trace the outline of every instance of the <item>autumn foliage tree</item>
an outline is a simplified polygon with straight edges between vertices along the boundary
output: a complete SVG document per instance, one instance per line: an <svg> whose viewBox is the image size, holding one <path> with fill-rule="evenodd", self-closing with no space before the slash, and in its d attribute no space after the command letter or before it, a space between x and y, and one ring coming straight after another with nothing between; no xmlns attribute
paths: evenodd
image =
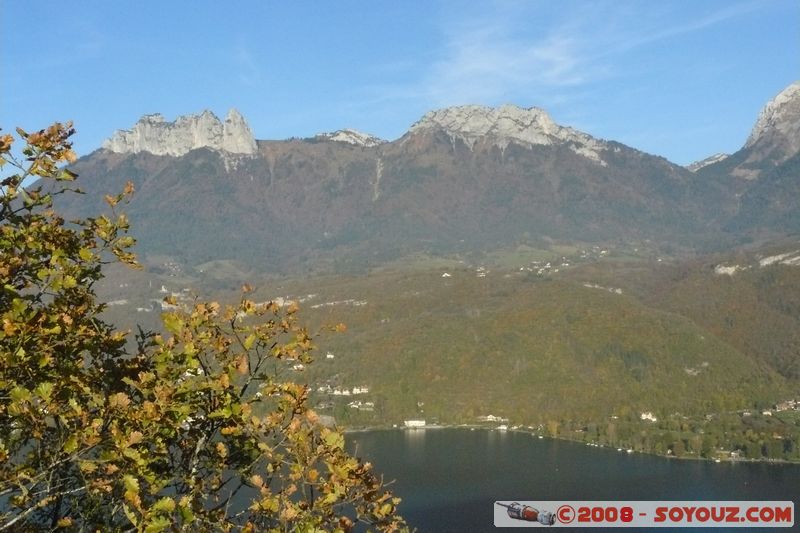
<svg viewBox="0 0 800 533"><path fill-rule="evenodd" d="M398 503L369 466L345 453L343 435L322 425L308 406L308 387L282 377L287 365L312 363L312 340L298 320L297 308L250 302L246 289L237 305L224 307L211 301L163 313L163 333L139 333L135 350L128 351L128 334L103 321L94 286L103 276L103 265L116 260L137 268L126 216L116 210L133 192L130 184L120 195L106 198L111 214L67 222L52 208L59 195L74 191L75 174L61 165L73 161L70 125L56 124L35 134L17 130L25 145L19 157L12 154L13 136L0 135L0 165L15 172L3 179L0 194L0 477L0 531L88 530L93 531L347 531L360 521L385 532L405 528L395 509Z"/></svg>

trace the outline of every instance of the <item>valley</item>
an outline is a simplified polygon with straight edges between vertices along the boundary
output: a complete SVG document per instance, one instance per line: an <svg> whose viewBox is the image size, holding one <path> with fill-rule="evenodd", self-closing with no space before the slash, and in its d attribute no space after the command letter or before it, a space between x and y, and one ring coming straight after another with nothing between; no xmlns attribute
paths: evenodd
<svg viewBox="0 0 800 533"><path fill-rule="evenodd" d="M316 410L343 427L393 427L412 419L440 425L485 424L487 420L549 436L657 454L718 459L800 460L800 424L795 405L800 396L800 275L796 125L800 122L800 83L794 83L765 106L747 143L736 154L715 156L686 168L630 147L558 125L540 108L460 106L428 112L397 140L388 141L350 129L285 140L255 140L244 117L233 109L223 121L208 111L167 122L161 115L149 115L73 165L89 194L65 198L66 213L82 216L102 208L102 196L132 182L137 192L125 209L133 225L144 273L111 268L101 290L111 320L122 327L159 330L162 312L189 310L195 300L235 301L245 282L256 289L246 297L257 304L299 305L319 348L313 366L288 361L282 374L309 387ZM342 323L348 331L334 335L322 326Z"/></svg>
<svg viewBox="0 0 800 533"><path fill-rule="evenodd" d="M500 251L480 257L415 257L360 275L331 275L313 278L261 277L252 272L245 273L255 291L245 296L255 302L297 303L313 334L326 325L345 323L346 333L323 332L315 339L318 347L313 365L286 364L284 375L309 386L317 413L332 417L343 427L392 427L410 419L424 419L430 424L485 426L489 414L508 425L544 435L645 452L693 457L798 460L800 422L794 402L798 397L797 357L786 357L798 348L800 326L796 310L800 268L791 262L791 252L763 251L680 260L658 256L639 246L618 250L611 245L582 248L562 245L540 250L524 248ZM102 293L111 301L129 301L108 307L107 314L118 325L158 328L162 297L170 295L188 309L195 297L231 302L237 297L237 279L226 261L207 266L193 277L164 263L159 274L122 272L108 277ZM726 273L734 262L752 267Z"/></svg>

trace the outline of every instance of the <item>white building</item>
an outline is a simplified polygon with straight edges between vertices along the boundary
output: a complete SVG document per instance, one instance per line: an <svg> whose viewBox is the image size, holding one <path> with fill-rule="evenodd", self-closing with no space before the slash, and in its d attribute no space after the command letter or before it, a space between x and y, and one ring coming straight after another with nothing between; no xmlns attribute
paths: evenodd
<svg viewBox="0 0 800 533"><path fill-rule="evenodd" d="M425 427L426 425L426 420L422 419L413 419L409 420L405 420L404 422L404 426L408 428L416 428Z"/></svg>
<svg viewBox="0 0 800 533"><path fill-rule="evenodd" d="M640 416L641 420L648 420L652 422L656 422L657 418L651 413L653 412L642 412Z"/></svg>
<svg viewBox="0 0 800 533"><path fill-rule="evenodd" d="M480 416L479 415L478 420L482 422L506 422L509 420L508 419L490 414L488 415L484 416Z"/></svg>

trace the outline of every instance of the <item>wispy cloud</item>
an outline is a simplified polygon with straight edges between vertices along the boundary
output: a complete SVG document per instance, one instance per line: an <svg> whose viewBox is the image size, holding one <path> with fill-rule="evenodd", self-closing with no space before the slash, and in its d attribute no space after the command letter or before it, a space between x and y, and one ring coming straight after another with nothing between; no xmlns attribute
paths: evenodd
<svg viewBox="0 0 800 533"><path fill-rule="evenodd" d="M263 72L255 55L245 41L241 39L234 45L232 56L236 73L240 82L247 86L256 86L261 84L264 80Z"/></svg>
<svg viewBox="0 0 800 533"><path fill-rule="evenodd" d="M669 18L666 13L655 13L654 17L656 21L646 21L635 24L619 22L614 26L613 31L606 31L605 36L608 44L607 53L622 53L646 45L708 28L724 21L750 13L759 8L761 3L754 1L731 3L715 11L675 24L665 26L657 22L658 18Z"/></svg>
<svg viewBox="0 0 800 533"><path fill-rule="evenodd" d="M550 106L567 104L573 98L582 99L590 84L623 74L617 64L620 56L641 47L704 29L757 9L759 3L751 1L727 4L715 11L687 20L667 11L656 12L657 4L625 3L616 1L610 4L568 4L562 9L527 3L520 8L486 17L456 18L441 21L444 44L419 77L411 81L372 87L367 100L378 103L395 100L423 101L426 108L467 103L496 104L509 101L539 103Z"/></svg>
<svg viewBox="0 0 800 533"><path fill-rule="evenodd" d="M465 102L494 102L524 90L535 89L539 91L580 85L597 74L583 60L580 49L580 44L574 37L555 34L539 40L530 40L509 35L501 25L467 31L450 39L447 45L445 57L433 64L422 82L427 97L437 104L445 104L454 100Z"/></svg>

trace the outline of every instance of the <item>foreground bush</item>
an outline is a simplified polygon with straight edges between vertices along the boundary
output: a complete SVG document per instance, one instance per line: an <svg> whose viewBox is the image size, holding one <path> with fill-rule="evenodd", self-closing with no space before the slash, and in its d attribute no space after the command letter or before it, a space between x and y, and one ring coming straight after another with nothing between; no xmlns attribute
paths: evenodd
<svg viewBox="0 0 800 533"><path fill-rule="evenodd" d="M137 268L126 217L115 210L134 191L130 183L120 196L106 198L112 214L66 222L53 208L55 198L71 191L77 175L59 165L73 161L70 125L56 124L38 133L17 132L25 143L21 156L13 156L11 135L0 135L0 166L13 167L15 174L3 179L0 194L0 428L0 531L44 531L54 529L117 531L177 531L349 530L359 520L387 532L405 527L395 508L399 500L386 490L368 465L346 454L342 434L322 426L307 405L307 387L282 378L282 370L296 362L310 364L312 345L308 332L298 324L296 308L283 309L274 304L257 305L244 294L236 307L204 302L163 314L164 335L140 332L133 354L126 347L129 333L116 330L100 317L105 305L97 300L93 287L103 276L103 264L115 260Z"/></svg>

